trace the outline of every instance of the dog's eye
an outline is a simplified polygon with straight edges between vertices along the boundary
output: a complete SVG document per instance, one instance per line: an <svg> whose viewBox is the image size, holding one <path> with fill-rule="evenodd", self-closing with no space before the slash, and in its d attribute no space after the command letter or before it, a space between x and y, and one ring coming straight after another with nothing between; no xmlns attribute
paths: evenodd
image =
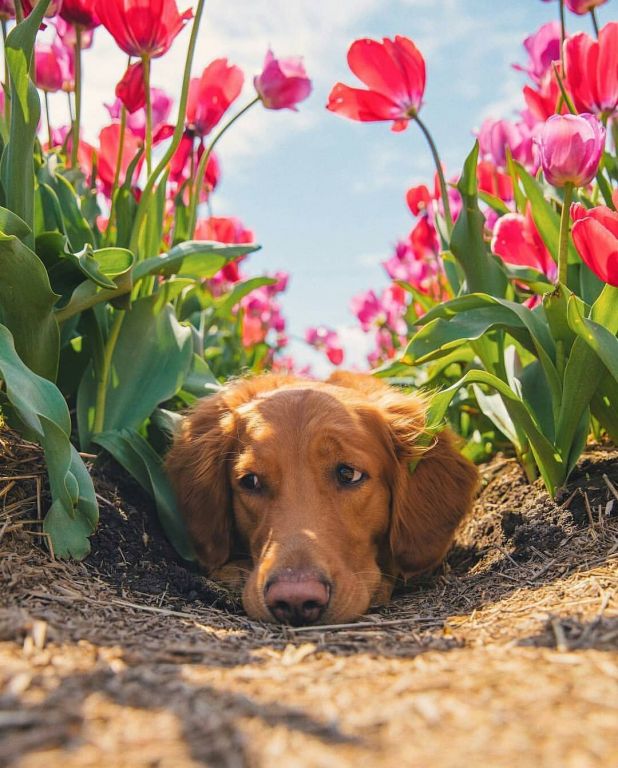
<svg viewBox="0 0 618 768"><path fill-rule="evenodd" d="M348 486L357 484L365 478L365 474L362 472L349 465L341 464L336 467L336 475L337 479L340 484Z"/></svg>
<svg viewBox="0 0 618 768"><path fill-rule="evenodd" d="M255 473L249 473L240 478L239 485L244 489L250 491L257 491L261 489L261 484L259 478Z"/></svg>

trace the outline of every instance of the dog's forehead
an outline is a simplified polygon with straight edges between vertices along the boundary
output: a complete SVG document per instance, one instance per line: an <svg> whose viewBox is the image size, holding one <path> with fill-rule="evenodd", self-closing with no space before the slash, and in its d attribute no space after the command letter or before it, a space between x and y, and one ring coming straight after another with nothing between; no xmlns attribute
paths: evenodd
<svg viewBox="0 0 618 768"><path fill-rule="evenodd" d="M299 430L305 432L313 429L342 428L352 430L362 427L362 410L366 400L340 388L312 382L288 387L260 393L251 400L238 407L236 411L248 432L270 434L279 429L287 431Z"/></svg>

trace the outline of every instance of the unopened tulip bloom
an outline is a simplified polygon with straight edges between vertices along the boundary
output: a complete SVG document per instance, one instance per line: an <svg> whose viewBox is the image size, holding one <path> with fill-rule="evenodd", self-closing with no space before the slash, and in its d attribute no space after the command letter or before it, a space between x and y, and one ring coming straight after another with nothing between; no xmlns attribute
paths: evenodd
<svg viewBox="0 0 618 768"><path fill-rule="evenodd" d="M175 0L98 0L94 10L102 23L114 38L119 47L130 56L155 58L163 55L168 51L173 41L188 20L193 17L190 9L180 13Z"/></svg>
<svg viewBox="0 0 618 768"><path fill-rule="evenodd" d="M254 85L259 97L266 108L276 110L285 108L296 110L296 105L308 97L312 89L311 81L307 76L305 69L300 58L287 58L277 59L270 49L266 55L262 72L254 78Z"/></svg>
<svg viewBox="0 0 618 768"><path fill-rule="evenodd" d="M424 93L426 76L424 59L412 41L404 36L396 36L394 40L384 38L381 43L371 39L361 39L354 42L348 52L348 63L352 72L368 87L364 89L353 88L338 82L331 91L327 106L329 110L351 119L365 122L378 121L393 121L392 130L399 131L406 129L409 120L415 117L421 106Z"/></svg>
<svg viewBox="0 0 618 768"><path fill-rule="evenodd" d="M139 61L130 65L121 79L116 86L115 91L116 96L122 103L130 115L146 105L146 96L144 82L144 77L143 62Z"/></svg>
<svg viewBox="0 0 618 768"><path fill-rule="evenodd" d="M572 229L572 235L575 246L583 262L602 280L618 288L618 213L605 206L601 206L586 210L581 204L572 204L571 209L571 217L574 222Z"/></svg>
<svg viewBox="0 0 618 768"><path fill-rule="evenodd" d="M567 39L564 47L566 84L578 112L590 112L607 116L613 113L618 107L618 22L610 22L601 29L597 40L584 33L577 34Z"/></svg>
<svg viewBox="0 0 618 768"><path fill-rule="evenodd" d="M605 129L593 115L587 113L579 115L555 115L549 118L541 129L538 140L541 162L546 180L558 188L568 184L579 187L588 185L596 174L605 143Z"/></svg>
<svg viewBox="0 0 618 768"><path fill-rule="evenodd" d="M192 78L189 87L187 110L187 124L200 136L205 136L215 127L231 104L239 95L243 86L244 76L242 70L234 65L229 65L226 58L221 58L213 61L205 68L200 78Z"/></svg>
<svg viewBox="0 0 618 768"><path fill-rule="evenodd" d="M35 82L38 87L47 92L56 92L60 90L72 91L74 87L74 70L72 52L57 37L51 45L42 44L35 46Z"/></svg>
<svg viewBox="0 0 618 768"><path fill-rule="evenodd" d="M0 0L0 20L4 20L4 21L15 18L15 0Z"/></svg>

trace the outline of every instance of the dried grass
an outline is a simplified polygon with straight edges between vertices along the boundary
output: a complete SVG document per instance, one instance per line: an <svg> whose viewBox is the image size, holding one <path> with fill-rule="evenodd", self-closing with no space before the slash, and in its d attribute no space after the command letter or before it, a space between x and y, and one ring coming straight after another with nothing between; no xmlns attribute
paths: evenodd
<svg viewBox="0 0 618 768"><path fill-rule="evenodd" d="M253 622L242 614L175 593L172 584L154 595L132 588L130 576L140 565L130 556L112 568L98 562L68 563L50 558L40 534L41 513L47 502L40 450L8 433L1 433L0 450L0 765L21 767L148 766L249 766L389 768L457 768L480 765L576 768L618 765L618 520L613 514L617 453L602 449L581 472L581 484L558 506L536 487L526 487L515 464L502 459L485 469L487 488L441 574L422 580L387 606L355 623L330 627L285 628ZM99 492L116 514L132 519L122 498L101 486ZM132 534L145 537L145 553L157 534L147 527ZM130 528L118 546L128 552ZM222 594L221 599L234 609L233 596ZM213 604L219 593L210 585Z"/></svg>

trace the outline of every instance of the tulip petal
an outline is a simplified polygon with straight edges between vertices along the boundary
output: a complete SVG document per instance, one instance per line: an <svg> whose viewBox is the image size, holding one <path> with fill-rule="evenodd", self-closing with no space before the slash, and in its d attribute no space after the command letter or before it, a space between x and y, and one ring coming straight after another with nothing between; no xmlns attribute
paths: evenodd
<svg viewBox="0 0 618 768"><path fill-rule="evenodd" d="M377 92L353 88L338 82L333 88L329 96L327 108L331 111L351 119L365 122L389 120L404 120L408 118L402 112L400 106L394 103L388 98Z"/></svg>

